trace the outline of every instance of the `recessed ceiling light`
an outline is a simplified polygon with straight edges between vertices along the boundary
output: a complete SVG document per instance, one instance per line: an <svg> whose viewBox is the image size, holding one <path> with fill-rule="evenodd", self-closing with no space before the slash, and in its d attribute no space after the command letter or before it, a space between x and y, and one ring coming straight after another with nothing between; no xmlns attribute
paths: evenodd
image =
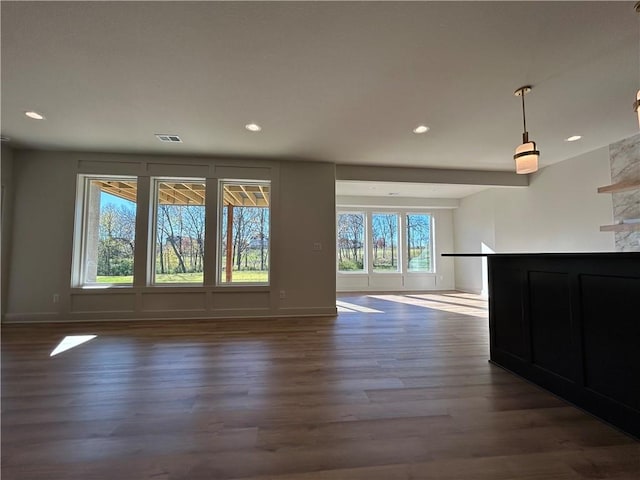
<svg viewBox="0 0 640 480"><path fill-rule="evenodd" d="M35 111L26 111L25 114L28 117L32 119L38 120L42 120L46 118L41 114Z"/></svg>
<svg viewBox="0 0 640 480"><path fill-rule="evenodd" d="M154 134L161 142L170 143L182 143L182 142L181 138L177 135L173 134Z"/></svg>
<svg viewBox="0 0 640 480"><path fill-rule="evenodd" d="M583 137L579 135L574 135L567 138L566 137L566 141L571 142L573 142L581 139Z"/></svg>
<svg viewBox="0 0 640 480"><path fill-rule="evenodd" d="M250 123L245 125L245 129L252 132L258 132L262 130L262 127L259 125L254 123Z"/></svg>
<svg viewBox="0 0 640 480"><path fill-rule="evenodd" d="M413 129L414 134L415 133L418 134L425 133L430 130L430 127L429 127L425 125L420 125Z"/></svg>

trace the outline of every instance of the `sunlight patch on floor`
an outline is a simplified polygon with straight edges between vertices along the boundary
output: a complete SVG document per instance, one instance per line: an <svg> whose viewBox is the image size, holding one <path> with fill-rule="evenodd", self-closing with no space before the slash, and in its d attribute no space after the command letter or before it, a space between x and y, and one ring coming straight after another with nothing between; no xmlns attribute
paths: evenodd
<svg viewBox="0 0 640 480"><path fill-rule="evenodd" d="M57 355L89 341L97 337L97 335L74 335L70 336L67 336L57 345L55 349L51 352L50 357Z"/></svg>
<svg viewBox="0 0 640 480"><path fill-rule="evenodd" d="M412 294L407 296L411 298L416 298L421 300L434 301L456 305L474 307L477 309L487 309L487 300L477 297L473 298L463 297L457 294Z"/></svg>
<svg viewBox="0 0 640 480"><path fill-rule="evenodd" d="M373 313L385 313L382 311L378 310L342 301L336 301L338 312L350 312Z"/></svg>
<svg viewBox="0 0 640 480"><path fill-rule="evenodd" d="M399 295L369 295L369 297L388 301L426 308L438 310L445 312L460 314L481 318L486 318L488 313L484 310L481 310L476 307L470 307L466 305L459 305L428 300L429 295L421 295L421 298L418 298Z"/></svg>

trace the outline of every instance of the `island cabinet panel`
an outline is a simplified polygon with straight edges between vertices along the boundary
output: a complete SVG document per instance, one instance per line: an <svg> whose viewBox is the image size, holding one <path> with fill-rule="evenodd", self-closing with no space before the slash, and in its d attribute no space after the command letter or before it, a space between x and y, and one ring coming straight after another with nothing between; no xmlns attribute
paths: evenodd
<svg viewBox="0 0 640 480"><path fill-rule="evenodd" d="M640 253L595 254L497 254L488 256L489 269L491 361L547 389L636 437L640 437Z"/></svg>
<svg viewBox="0 0 640 480"><path fill-rule="evenodd" d="M581 279L583 322L584 365L585 387L598 394L636 410L640 409L640 279L587 275L583 275Z"/></svg>
<svg viewBox="0 0 640 480"><path fill-rule="evenodd" d="M524 360L527 355L527 343L525 337L526 330L524 322L523 310L523 295L524 281L522 269L505 267L499 269L498 275L502 280L499 288L492 292L493 308L496 314L493 318L493 332L492 339L494 349L507 357L513 357Z"/></svg>
<svg viewBox="0 0 640 480"><path fill-rule="evenodd" d="M532 364L549 372L575 382L576 372L574 345L572 337L572 329L571 300L568 273L563 273L534 271L529 273L529 287Z"/></svg>

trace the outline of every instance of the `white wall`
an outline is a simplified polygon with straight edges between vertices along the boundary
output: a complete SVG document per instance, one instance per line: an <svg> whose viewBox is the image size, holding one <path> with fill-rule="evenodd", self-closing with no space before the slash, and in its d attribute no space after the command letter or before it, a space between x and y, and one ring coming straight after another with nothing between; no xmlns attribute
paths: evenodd
<svg viewBox="0 0 640 480"><path fill-rule="evenodd" d="M495 235L495 198L497 189L489 189L461 199L459 208L453 213L454 235L454 247L451 252L460 253L483 253L488 249L495 251L496 240ZM464 258L455 258L454 264L455 268L455 287L460 290L487 295L486 277L482 274L484 269L486 272L486 263L480 257L474 258L466 257Z"/></svg>
<svg viewBox="0 0 640 480"><path fill-rule="evenodd" d="M455 284L454 263L453 258L441 257L441 253L453 251L453 218L451 206L458 206L458 200L440 199L434 207L433 200L429 199L393 197L388 199L384 197L338 197L338 212L342 209L346 211L405 213L427 213L432 215L433 219L434 245L434 254L433 258L435 269L433 273L402 272L394 273L377 273L373 272L365 273L336 273L337 292L418 291L441 290L452 290ZM441 208L445 204L448 208Z"/></svg>
<svg viewBox="0 0 640 480"><path fill-rule="evenodd" d="M459 207L454 213L455 253L474 253L482 251L483 244L498 253L521 252L591 252L614 251L614 240L612 232L599 232L599 226L612 223L612 196L597 193L597 188L611 182L608 151L606 147L547 167L531 176L529 188L492 188L462 199ZM483 289L482 262L480 258L455 258L456 287L462 290L480 293Z"/></svg>
<svg viewBox="0 0 640 480"><path fill-rule="evenodd" d="M261 162L217 159L30 151L16 151L14 163L15 203L7 311L4 318L9 321L129 319L156 318L274 316L307 314L335 315L335 168L334 164L285 161ZM271 274L269 286L207 286L187 287L147 286L137 281L134 286L103 289L71 288L71 274L76 184L77 173L100 174L195 176L213 178L248 178L268 176L272 182ZM148 215L150 211L139 204L138 215ZM320 242L322 250L314 251L313 244ZM60 303L53 303L53 294L59 294ZM285 291L285 298L280 298L280 291Z"/></svg>

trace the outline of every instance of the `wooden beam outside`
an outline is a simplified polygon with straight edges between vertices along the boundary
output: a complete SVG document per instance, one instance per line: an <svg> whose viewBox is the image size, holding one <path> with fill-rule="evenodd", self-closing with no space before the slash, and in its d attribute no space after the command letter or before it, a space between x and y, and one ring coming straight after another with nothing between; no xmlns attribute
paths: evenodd
<svg viewBox="0 0 640 480"><path fill-rule="evenodd" d="M201 185L198 183L179 183L160 182L157 199L160 204L175 205L205 205L204 187L201 191L196 187ZM254 207L268 207L270 203L270 193L269 188L262 185L248 185L235 184L224 186L223 203L238 206L246 206L250 203ZM137 198L137 182L108 181L96 180L102 191L135 203ZM240 196L240 192L246 195L246 199ZM257 197L258 190L262 198ZM228 188L236 186L236 189Z"/></svg>
<svg viewBox="0 0 640 480"><path fill-rule="evenodd" d="M202 184L202 193L196 189L195 189L191 186L195 184L185 183L184 185L198 197L203 205L205 204L205 196L204 192L205 190L205 186L206 185Z"/></svg>
<svg viewBox="0 0 640 480"><path fill-rule="evenodd" d="M198 204L199 202L197 199L185 193L179 189L174 186L178 184L164 182L159 183L159 190L162 190L162 186L164 186L172 191L172 195L177 198L183 197L181 204L187 205L192 204L189 202L194 202L194 204Z"/></svg>
<svg viewBox="0 0 640 480"><path fill-rule="evenodd" d="M159 203L163 204L172 205L181 205L184 203L177 196L173 195L173 192L165 190L158 190L158 199Z"/></svg>
<svg viewBox="0 0 640 480"><path fill-rule="evenodd" d="M234 202L233 203L238 206L243 206L244 204L244 202L239 198L235 195L235 193L230 190L226 184L224 187L225 192L229 194L234 200Z"/></svg>
<svg viewBox="0 0 640 480"><path fill-rule="evenodd" d="M251 197L251 194L246 190L245 186L241 185L240 186L240 187L247 197L253 204L254 206L258 206L257 205L256 199Z"/></svg>
<svg viewBox="0 0 640 480"><path fill-rule="evenodd" d="M265 195L265 189L262 185L258 185L260 191L265 201L266 205L269 205L269 193L268 191Z"/></svg>
<svg viewBox="0 0 640 480"><path fill-rule="evenodd" d="M131 201L135 203L137 195L137 185L132 182L106 181L97 180L96 183L100 186L101 190L107 193L111 194L120 198L125 199Z"/></svg>

